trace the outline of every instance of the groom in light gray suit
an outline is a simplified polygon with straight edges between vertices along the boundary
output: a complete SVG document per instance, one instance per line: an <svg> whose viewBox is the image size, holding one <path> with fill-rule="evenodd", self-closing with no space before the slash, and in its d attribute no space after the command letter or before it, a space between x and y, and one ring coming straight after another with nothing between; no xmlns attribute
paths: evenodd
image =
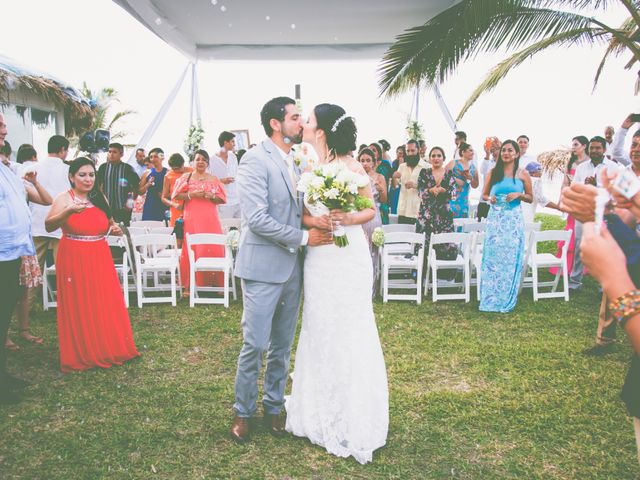
<svg viewBox="0 0 640 480"><path fill-rule="evenodd" d="M242 280L244 310L242 319L243 345L239 356L235 385L234 418L230 433L234 440L242 443L248 441L251 431L250 418L255 415L258 392L257 383L261 368L263 356L266 351L263 405L265 426L275 436L283 435L285 422L280 414L284 403L284 391L287 379L290 355L298 317L302 285L302 247L332 243L331 233L315 229L302 230L303 205L301 197L295 189L299 171L293 160L292 145L301 142L302 119L293 99L286 97L277 97L266 103L261 112L261 122L269 138L247 152L239 165L236 178L238 195L242 213L242 226L235 272Z"/></svg>

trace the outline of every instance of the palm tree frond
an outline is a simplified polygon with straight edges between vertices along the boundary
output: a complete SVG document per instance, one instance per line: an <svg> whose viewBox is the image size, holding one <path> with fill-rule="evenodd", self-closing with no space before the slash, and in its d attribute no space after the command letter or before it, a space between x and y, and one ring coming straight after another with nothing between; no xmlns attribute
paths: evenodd
<svg viewBox="0 0 640 480"><path fill-rule="evenodd" d="M125 111L120 111L115 114L111 120L108 125L108 129L110 130L117 121L128 115L134 114L138 112L131 110L123 110Z"/></svg>
<svg viewBox="0 0 640 480"><path fill-rule="evenodd" d="M542 40L514 54L494 67L483 81L473 92L462 108L457 118L458 122L482 94L491 90L513 69L532 56L552 46L565 44L588 43L593 42L594 38L600 35L600 31L589 27L585 27L560 34Z"/></svg>
<svg viewBox="0 0 640 480"><path fill-rule="evenodd" d="M598 82L607 60L611 55L615 56L619 56L622 52L626 51L626 46L620 42L618 38L612 37L603 57L598 67L594 80L593 91L596 89ZM632 35L637 27L633 18L634 17L630 17L624 21L620 28L621 31ZM626 68L630 68L630 64L629 66Z"/></svg>
<svg viewBox="0 0 640 480"><path fill-rule="evenodd" d="M379 68L379 83L382 94L392 97L412 87L423 79L426 83L443 82L461 62L484 52L493 52L501 48L518 49L524 45L591 25L592 19L575 13L529 7L535 3L531 0L463 0L433 18L423 25L406 30L386 52Z"/></svg>

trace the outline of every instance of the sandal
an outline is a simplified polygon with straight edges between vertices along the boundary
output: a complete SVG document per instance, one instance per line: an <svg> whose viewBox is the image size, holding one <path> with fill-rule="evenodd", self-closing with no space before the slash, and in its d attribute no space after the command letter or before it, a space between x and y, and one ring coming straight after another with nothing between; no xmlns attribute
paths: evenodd
<svg viewBox="0 0 640 480"><path fill-rule="evenodd" d="M44 341L43 338L35 336L30 333L28 329L24 329L26 330L21 330L20 335L23 339L34 344L39 345L43 345Z"/></svg>
<svg viewBox="0 0 640 480"><path fill-rule="evenodd" d="M20 350L20 346L16 344L7 337L6 339L5 346L6 349L13 352L16 352Z"/></svg>

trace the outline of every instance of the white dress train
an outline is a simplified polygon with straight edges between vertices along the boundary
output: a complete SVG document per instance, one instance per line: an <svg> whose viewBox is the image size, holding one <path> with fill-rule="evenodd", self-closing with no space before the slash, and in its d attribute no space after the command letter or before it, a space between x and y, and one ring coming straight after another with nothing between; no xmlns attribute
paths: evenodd
<svg viewBox="0 0 640 480"><path fill-rule="evenodd" d="M349 242L348 246L341 248L334 245L307 248L304 266L304 296L302 326L297 349L291 394L286 400L287 419L285 428L295 436L306 437L313 443L324 447L329 453L342 457L352 456L362 464L372 461L372 452L386 444L388 426L388 388L385 364L374 316L371 296L373 275L369 246L362 227L358 225L345 227Z"/></svg>

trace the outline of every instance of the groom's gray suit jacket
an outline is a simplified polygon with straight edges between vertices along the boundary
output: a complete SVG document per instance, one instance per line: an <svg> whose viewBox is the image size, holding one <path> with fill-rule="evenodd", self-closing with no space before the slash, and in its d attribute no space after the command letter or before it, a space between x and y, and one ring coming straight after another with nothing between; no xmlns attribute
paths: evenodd
<svg viewBox="0 0 640 480"><path fill-rule="evenodd" d="M269 138L247 152L243 157L239 165L236 178L238 195L242 213L242 226L234 274L245 280L273 283L283 283L288 280L295 266L303 236L302 225L302 198L294 188L285 160L274 143ZM297 175L300 170L294 165Z"/></svg>

